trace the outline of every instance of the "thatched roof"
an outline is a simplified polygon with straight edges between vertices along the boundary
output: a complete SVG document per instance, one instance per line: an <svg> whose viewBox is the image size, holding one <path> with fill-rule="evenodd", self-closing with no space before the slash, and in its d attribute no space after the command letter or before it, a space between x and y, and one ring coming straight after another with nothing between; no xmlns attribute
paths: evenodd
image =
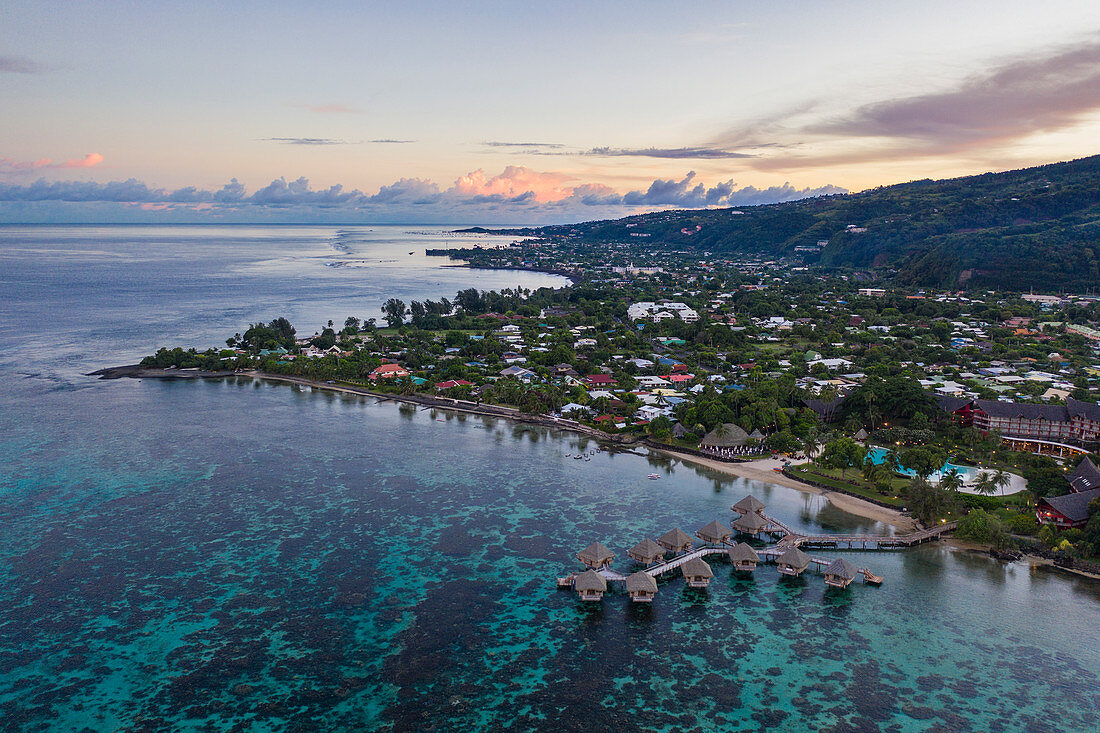
<svg viewBox="0 0 1100 733"><path fill-rule="evenodd" d="M664 548L668 550L677 550L682 547L692 545L692 538L680 529L676 528L668 532L657 539L657 543Z"/></svg>
<svg viewBox="0 0 1100 733"><path fill-rule="evenodd" d="M714 544L719 543L731 536L731 530L716 520L711 522L696 532L696 536L705 542Z"/></svg>
<svg viewBox="0 0 1100 733"><path fill-rule="evenodd" d="M768 522L758 514L754 513L748 513L732 521L731 526L735 531L751 534L756 534L768 527Z"/></svg>
<svg viewBox="0 0 1100 733"><path fill-rule="evenodd" d="M580 592L593 591L597 591L606 592L607 586L607 582L605 578L593 570L588 570L574 578L574 589Z"/></svg>
<svg viewBox="0 0 1100 733"><path fill-rule="evenodd" d="M700 558L695 557L680 566L684 577L696 577L713 578L713 572L709 565Z"/></svg>
<svg viewBox="0 0 1100 733"><path fill-rule="evenodd" d="M699 444L703 446L721 448L738 447L743 446L748 438L747 433L739 426L734 423L726 423L707 433Z"/></svg>
<svg viewBox="0 0 1100 733"><path fill-rule="evenodd" d="M753 495L748 495L730 507L734 511L743 514L755 513L763 510L767 506Z"/></svg>
<svg viewBox="0 0 1100 733"><path fill-rule="evenodd" d="M754 429L754 431L747 437L752 440L761 441L765 439L765 437L758 429Z"/></svg>
<svg viewBox="0 0 1100 733"><path fill-rule="evenodd" d="M640 562L647 564L659 558L663 557L665 549L651 539L646 538L628 551L628 556Z"/></svg>
<svg viewBox="0 0 1100 733"><path fill-rule="evenodd" d="M651 593L656 593L658 588L655 579L644 572L636 572L625 579L625 589L628 593L631 592L645 591Z"/></svg>
<svg viewBox="0 0 1100 733"><path fill-rule="evenodd" d="M854 579L858 571L850 562L842 558L838 558L831 563L825 570L825 575L832 575L849 580Z"/></svg>
<svg viewBox="0 0 1100 733"><path fill-rule="evenodd" d="M867 431L861 427L853 436L854 440L859 441L865 441L869 437Z"/></svg>
<svg viewBox="0 0 1100 733"><path fill-rule="evenodd" d="M575 556L582 562L589 565L600 565L610 561L616 556L607 548L598 542L594 542Z"/></svg>
<svg viewBox="0 0 1100 733"><path fill-rule="evenodd" d="M796 547L792 547L788 550L776 560L776 564L782 564L791 566L800 569L805 569L810 564L810 558L804 553Z"/></svg>
<svg viewBox="0 0 1100 733"><path fill-rule="evenodd" d="M756 552L752 547L742 541L729 549L728 554L730 561L736 563L748 561L758 562L759 558Z"/></svg>

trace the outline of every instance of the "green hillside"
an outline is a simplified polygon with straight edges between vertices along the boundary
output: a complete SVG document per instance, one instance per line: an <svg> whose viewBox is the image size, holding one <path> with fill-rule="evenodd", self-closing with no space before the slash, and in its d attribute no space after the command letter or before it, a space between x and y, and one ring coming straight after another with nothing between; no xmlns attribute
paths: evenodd
<svg viewBox="0 0 1100 733"><path fill-rule="evenodd" d="M597 241L618 241L715 253L753 253L802 257L808 263L840 268L872 269L908 284L938 286L959 284L1042 291L1065 289L1079 291L1094 287L1100 277L1100 155L1041 167L938 181L923 180L846 195L735 209L664 211L621 219L507 232ZM690 235L680 231L702 227Z"/></svg>

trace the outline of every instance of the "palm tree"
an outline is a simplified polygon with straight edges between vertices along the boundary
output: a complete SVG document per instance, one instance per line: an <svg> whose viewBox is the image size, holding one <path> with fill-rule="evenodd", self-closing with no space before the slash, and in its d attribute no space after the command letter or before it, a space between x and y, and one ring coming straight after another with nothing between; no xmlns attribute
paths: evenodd
<svg viewBox="0 0 1100 733"><path fill-rule="evenodd" d="M963 480L960 473L957 469L952 468L941 476L938 487L956 494L963 485Z"/></svg>
<svg viewBox="0 0 1100 733"><path fill-rule="evenodd" d="M994 473L991 479L991 483L1000 490L1002 497L1004 494L1004 489L1011 484L1011 475L1001 469L997 469Z"/></svg>
<svg viewBox="0 0 1100 733"><path fill-rule="evenodd" d="M981 472L974 487L975 491L979 494L989 496L993 494L996 490L996 486L990 475L986 472Z"/></svg>
<svg viewBox="0 0 1100 733"><path fill-rule="evenodd" d="M901 467L901 463L897 454L894 450L888 450L883 457L883 465L885 465L894 473L898 473Z"/></svg>

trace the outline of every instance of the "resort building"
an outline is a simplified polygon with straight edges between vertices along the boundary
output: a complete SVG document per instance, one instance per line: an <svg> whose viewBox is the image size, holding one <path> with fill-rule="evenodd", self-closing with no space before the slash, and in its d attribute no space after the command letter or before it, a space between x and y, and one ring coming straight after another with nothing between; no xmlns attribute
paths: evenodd
<svg viewBox="0 0 1100 733"><path fill-rule="evenodd" d="M716 520L711 522L696 532L696 536L708 544L714 545L721 544L730 538L732 532L725 526Z"/></svg>
<svg viewBox="0 0 1100 733"><path fill-rule="evenodd" d="M765 509L766 505L758 499L752 495L747 495L742 499L731 506L731 510L743 515L758 513Z"/></svg>
<svg viewBox="0 0 1100 733"><path fill-rule="evenodd" d="M792 547L778 558L776 562L779 573L791 576L798 576L807 568L810 562L810 558L804 553L796 547Z"/></svg>
<svg viewBox="0 0 1100 733"><path fill-rule="evenodd" d="M1086 457L1079 464L1074 472L1069 478L1070 487L1072 492L1083 492L1095 489L1100 488L1100 471L1090 458Z"/></svg>
<svg viewBox="0 0 1100 733"><path fill-rule="evenodd" d="M754 549L746 543L741 542L729 549L727 553L730 561L735 570L751 572L754 571L759 561L759 557Z"/></svg>
<svg viewBox="0 0 1100 733"><path fill-rule="evenodd" d="M824 574L824 578L826 585L840 588L845 588L853 581L857 574L857 569L850 563L842 558L838 558L827 567Z"/></svg>
<svg viewBox="0 0 1100 733"><path fill-rule="evenodd" d="M1059 529L1076 528L1083 527L1088 521L1088 507L1091 502L1100 498L1100 488L1072 493L1061 496L1049 497L1043 497L1038 500L1036 510L1036 517L1040 523L1053 525Z"/></svg>
<svg viewBox="0 0 1100 733"><path fill-rule="evenodd" d="M600 601L607 589L607 582L605 578L593 570L589 569L575 578L573 585L575 590L582 601Z"/></svg>
<svg viewBox="0 0 1100 733"><path fill-rule="evenodd" d="M1100 435L1100 405L1068 398L1065 405L1053 405L1003 402L994 400L976 400L967 407L974 426L983 433L996 432L1007 438L1027 438L1054 442L1088 444L1096 443Z"/></svg>
<svg viewBox="0 0 1100 733"><path fill-rule="evenodd" d="M666 550L675 554L679 554L691 550L693 541L692 538L677 527L656 540L657 543Z"/></svg>
<svg viewBox="0 0 1100 733"><path fill-rule="evenodd" d="M636 572L626 578L625 583L625 589L629 596L632 602L636 602L651 603L658 590L656 580L645 572Z"/></svg>
<svg viewBox="0 0 1100 733"><path fill-rule="evenodd" d="M739 533L755 537L769 530L769 523L759 514L754 512L746 514L732 521L731 526L733 530Z"/></svg>
<svg viewBox="0 0 1100 733"><path fill-rule="evenodd" d="M689 587L696 588L703 588L707 587L714 574L712 570L708 564L700 558L696 557L684 563L681 567L682 573Z"/></svg>
<svg viewBox="0 0 1100 733"><path fill-rule="evenodd" d="M595 570L601 569L609 565L615 556L610 550L598 542L594 542L576 555L577 559L584 563L586 567Z"/></svg>
<svg viewBox="0 0 1100 733"><path fill-rule="evenodd" d="M635 561L644 565L650 565L663 559L665 550L659 545L651 539L646 538L627 552L627 556Z"/></svg>

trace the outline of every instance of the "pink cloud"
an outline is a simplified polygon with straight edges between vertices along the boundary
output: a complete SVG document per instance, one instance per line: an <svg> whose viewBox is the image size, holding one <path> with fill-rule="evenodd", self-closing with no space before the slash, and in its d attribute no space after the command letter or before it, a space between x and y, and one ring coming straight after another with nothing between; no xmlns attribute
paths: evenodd
<svg viewBox="0 0 1100 733"><path fill-rule="evenodd" d="M103 162L104 156L97 153L89 153L82 159L69 159L64 163L52 167L60 168L88 168L93 167Z"/></svg>
<svg viewBox="0 0 1100 733"><path fill-rule="evenodd" d="M565 174L554 172L540 172L521 166L507 166L502 173L491 178L487 178L483 170L479 169L457 179L454 185L454 191L469 195L496 195L512 198L530 193L538 203L559 201L572 195L574 188L563 185L572 179Z"/></svg>
<svg viewBox="0 0 1100 733"><path fill-rule="evenodd" d="M0 172L21 173L44 169L68 169L93 167L103 162L104 156L97 153L91 153L80 159L70 159L63 163L55 163L49 158L42 158L36 161L17 161L11 158L0 158Z"/></svg>

